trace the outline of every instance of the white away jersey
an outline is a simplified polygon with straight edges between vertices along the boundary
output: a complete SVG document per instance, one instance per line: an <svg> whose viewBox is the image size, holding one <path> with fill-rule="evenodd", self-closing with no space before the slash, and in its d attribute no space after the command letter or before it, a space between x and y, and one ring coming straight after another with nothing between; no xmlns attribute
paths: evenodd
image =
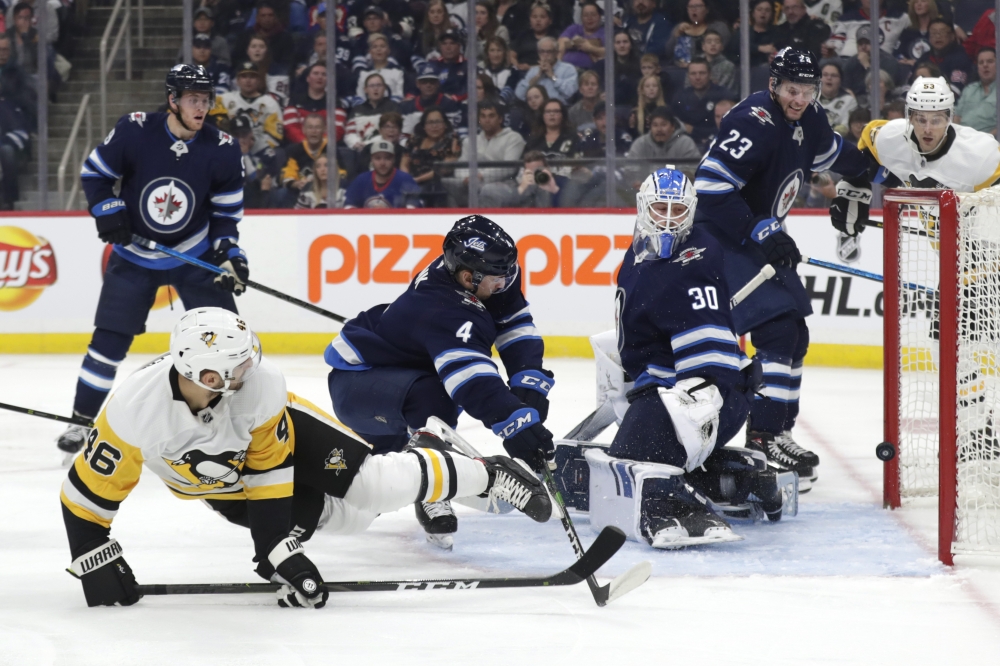
<svg viewBox="0 0 1000 666"><path fill-rule="evenodd" d="M876 120L869 123L862 132L858 147L863 150L867 149L880 165L901 181L903 187L942 187L960 192L973 192L993 185L1000 177L1000 146L991 135L960 125L953 125L949 128L944 154L939 157L928 159L917 154L906 119L896 119L890 121Z"/></svg>
<svg viewBox="0 0 1000 666"><path fill-rule="evenodd" d="M77 517L108 527L117 511L118 505L137 484L143 465L158 476L176 496L185 499L265 499L291 497L293 489L293 463L286 404L290 398L281 372L265 358L256 371L234 395L219 398L194 415L179 393L177 372L166 354L129 377L114 393L98 418L83 453L78 456L62 488L61 501Z"/></svg>

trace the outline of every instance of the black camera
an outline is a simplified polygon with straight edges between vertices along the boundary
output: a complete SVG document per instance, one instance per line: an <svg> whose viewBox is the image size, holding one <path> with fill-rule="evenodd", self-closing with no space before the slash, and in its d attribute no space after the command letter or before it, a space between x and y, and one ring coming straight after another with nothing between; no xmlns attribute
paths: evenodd
<svg viewBox="0 0 1000 666"><path fill-rule="evenodd" d="M546 171L541 169L537 169L534 174L535 183L539 185L545 185L549 183L551 178L550 174Z"/></svg>

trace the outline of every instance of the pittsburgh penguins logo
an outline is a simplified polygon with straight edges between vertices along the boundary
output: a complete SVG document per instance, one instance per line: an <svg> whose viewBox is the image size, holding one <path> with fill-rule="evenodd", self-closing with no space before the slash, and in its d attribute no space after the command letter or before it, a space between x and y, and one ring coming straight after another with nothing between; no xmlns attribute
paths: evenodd
<svg viewBox="0 0 1000 666"><path fill-rule="evenodd" d="M170 177L162 177L152 181L145 186L140 197L140 210L144 223L152 230L160 234L175 234L185 230L192 218L195 198L193 189L183 180Z"/></svg>
<svg viewBox="0 0 1000 666"><path fill-rule="evenodd" d="M206 344L206 347L210 348L214 345L218 335L213 332L206 332L201 335L201 341Z"/></svg>
<svg viewBox="0 0 1000 666"><path fill-rule="evenodd" d="M228 488L240 482L241 474L241 468L245 461L246 451L228 451L217 454L209 454L199 450L192 450L184 453L182 457L177 460L164 459L174 470L182 478L201 489Z"/></svg>
<svg viewBox="0 0 1000 666"><path fill-rule="evenodd" d="M340 470L347 470L347 465L344 459L344 453L343 449L335 449L330 452L325 461L324 469L331 470L336 470L336 475L339 476Z"/></svg>

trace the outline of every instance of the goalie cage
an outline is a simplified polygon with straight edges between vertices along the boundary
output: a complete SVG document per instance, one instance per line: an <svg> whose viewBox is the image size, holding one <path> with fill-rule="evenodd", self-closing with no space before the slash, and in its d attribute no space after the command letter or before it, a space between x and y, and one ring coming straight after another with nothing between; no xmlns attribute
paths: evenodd
<svg viewBox="0 0 1000 666"><path fill-rule="evenodd" d="M1000 422L1000 186L962 195L949 190L889 190L884 197L884 388L885 440L896 446L897 455L884 466L884 506L900 508L902 498L938 495L938 554L941 561L951 566L954 554L1000 554L1000 444L997 439Z"/></svg>

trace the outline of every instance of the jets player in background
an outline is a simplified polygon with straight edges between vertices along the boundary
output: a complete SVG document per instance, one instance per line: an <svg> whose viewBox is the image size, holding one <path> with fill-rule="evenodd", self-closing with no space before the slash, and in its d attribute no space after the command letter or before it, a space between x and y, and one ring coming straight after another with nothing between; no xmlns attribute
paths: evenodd
<svg viewBox="0 0 1000 666"><path fill-rule="evenodd" d="M767 262L775 266L777 274L752 293L732 314L738 335L749 333L764 366L764 388L750 409L747 446L765 451L771 461L799 473L804 491L817 476L818 456L796 444L791 433L797 414L803 362L808 348L809 334L805 319L812 311L810 300L795 270L802 257L793 239L785 230L784 221L811 172L834 171L851 177L866 173L867 161L857 148L832 130L825 113L816 100L821 77L815 55L788 47L777 52L770 67L769 90L751 94L723 118L717 138L697 169L695 187L700 199L695 224L709 230L723 246L727 286L734 292L748 282ZM866 211L871 189L856 192Z"/></svg>
<svg viewBox="0 0 1000 666"><path fill-rule="evenodd" d="M459 219L444 239L443 254L416 276L406 291L392 303L376 306L349 321L327 349L324 357L332 368L328 383L336 416L375 447L375 454L401 450L406 445L409 429L419 428L433 415L454 428L462 409L503 438L506 451L538 471L553 457L553 437L543 424L548 414L548 394L554 384L553 374L543 368L543 343L521 291L516 245L511 237L494 222L478 214ZM415 511L431 542L449 550L458 524L449 502L418 502ZM494 344L509 378L506 385L490 355Z"/></svg>
<svg viewBox="0 0 1000 666"><path fill-rule="evenodd" d="M405 452L371 457L369 446L310 403L288 392L281 372L262 356L259 340L239 316L220 308L201 308L185 312L172 331L169 351L125 380L108 402L62 486L61 503L73 561L70 571L81 580L88 605L130 605L138 601L135 578L109 528L120 506L137 483L144 464L180 499L200 499L231 522L251 529L258 575L282 585L277 596L282 606L323 606L329 594L321 589L322 577L300 545L318 528L344 533L362 531L382 512L394 511L416 500L483 495L509 501L536 520L544 522L551 515L552 505L540 482L514 461L502 456L473 460L451 449L431 432L419 431Z"/></svg>
<svg viewBox="0 0 1000 666"><path fill-rule="evenodd" d="M616 295L617 347L625 373L635 381L627 396L629 404L608 453L588 451L591 522L597 529L611 523L657 548L672 548L738 539L724 519L709 509L691 486L691 475L744 426L760 375L760 365L750 361L739 349L730 309L730 292L723 274L723 251L718 241L703 227L692 227L698 201L691 180L670 166L656 171L645 180L637 196L637 215L633 241L621 264ZM758 453L763 468L764 455Z"/></svg>
<svg viewBox="0 0 1000 666"><path fill-rule="evenodd" d="M240 148L231 136L204 124L214 96L213 82L201 66L177 65L166 76L167 113L135 113L123 116L100 145L90 153L81 170L82 185L101 240L113 246L95 315L95 329L80 371L73 410L75 416L93 421L112 387L117 370L136 335L144 332L147 316L159 287L172 284L186 307L217 306L236 312L233 294L241 294L249 272L246 255L238 245L238 225L243 213L243 173ZM211 273L132 244L133 233L226 268L227 275L213 277ZM58 448L70 454L79 450L87 436L88 428L72 425L58 438ZM120 181L120 194L115 193L116 182Z"/></svg>

